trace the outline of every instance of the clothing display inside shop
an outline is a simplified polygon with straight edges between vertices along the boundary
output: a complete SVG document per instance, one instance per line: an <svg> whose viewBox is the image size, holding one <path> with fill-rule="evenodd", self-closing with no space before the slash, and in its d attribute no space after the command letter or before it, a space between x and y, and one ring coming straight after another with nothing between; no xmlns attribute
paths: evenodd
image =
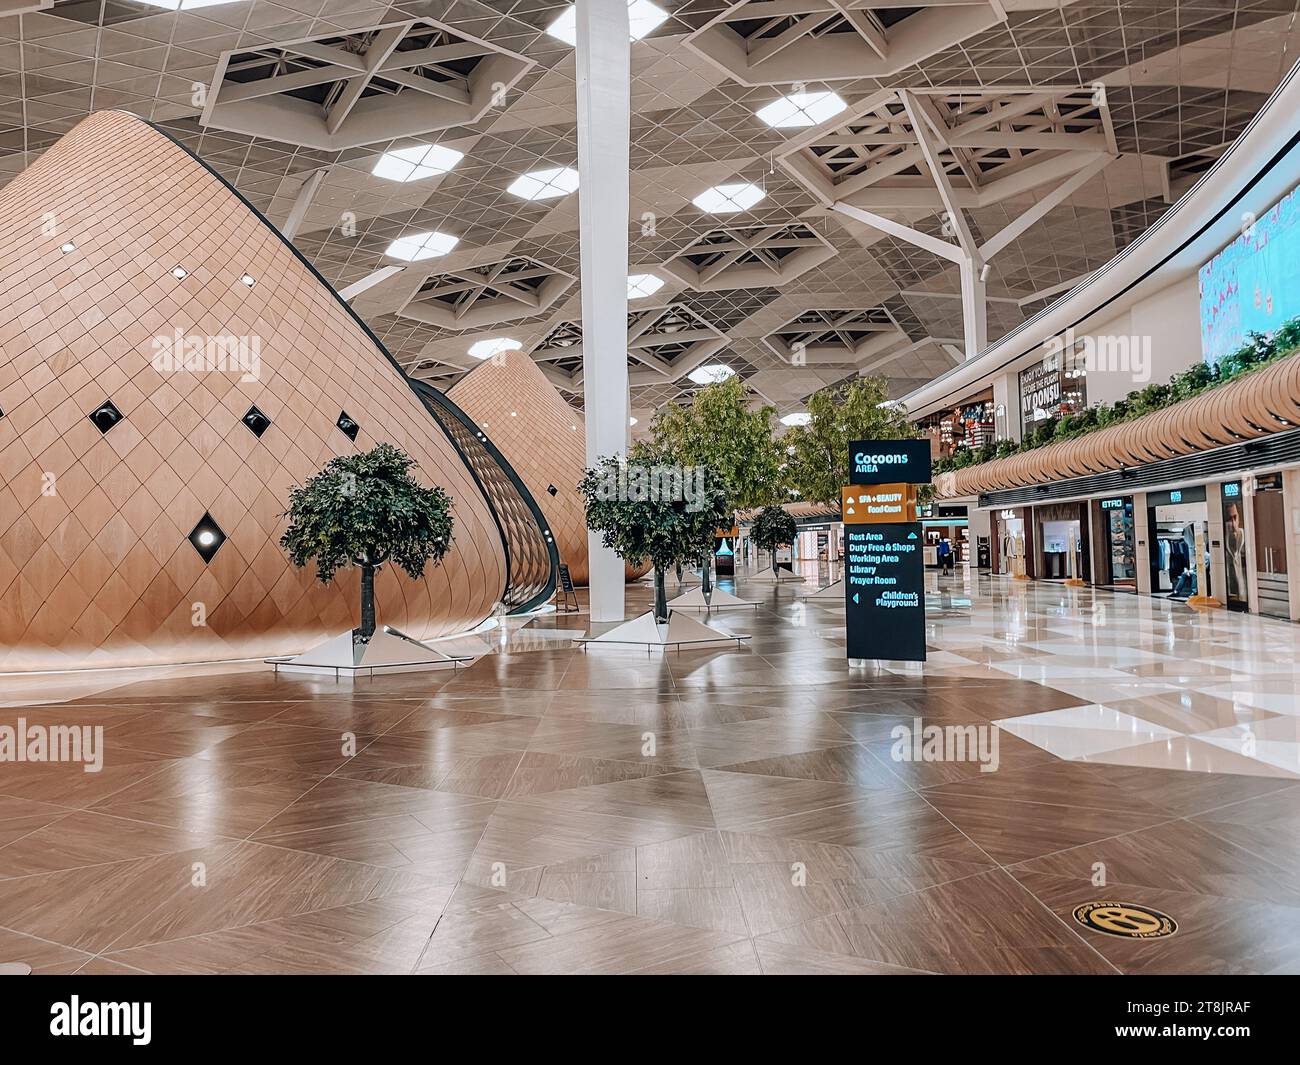
<svg viewBox="0 0 1300 1065"><path fill-rule="evenodd" d="M1103 511L1105 519L1105 530L1109 569L1108 585L1116 588L1136 589L1136 568L1134 522L1131 502L1124 502Z"/></svg>
<svg viewBox="0 0 1300 1065"><path fill-rule="evenodd" d="M1157 527L1156 548L1159 554L1160 586L1152 590L1169 593L1171 598L1185 598L1202 593L1197 586L1197 576L1195 558L1196 525L1192 523L1162 524ZM1208 545L1204 552L1204 567L1208 578L1210 564ZM1202 542L1208 543L1205 534L1206 530L1202 527Z"/></svg>

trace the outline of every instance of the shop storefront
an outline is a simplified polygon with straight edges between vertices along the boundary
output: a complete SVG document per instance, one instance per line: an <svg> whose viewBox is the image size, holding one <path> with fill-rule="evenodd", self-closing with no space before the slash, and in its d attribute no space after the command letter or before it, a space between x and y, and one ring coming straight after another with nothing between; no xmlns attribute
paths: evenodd
<svg viewBox="0 0 1300 1065"><path fill-rule="evenodd" d="M1032 523L1029 519L1029 507L1015 507L993 511L991 523L992 532L990 566L992 574L1015 575L1018 560L1023 562L1025 575L1034 576L1032 543L1033 539Z"/></svg>
<svg viewBox="0 0 1300 1065"><path fill-rule="evenodd" d="M1134 504L1131 496L1102 498L1094 501L1093 528L1098 549L1094 554L1097 571L1096 583L1110 590L1137 593L1137 573Z"/></svg>
<svg viewBox="0 0 1300 1065"><path fill-rule="evenodd" d="M930 503L918 506L917 515L922 524L924 539L923 557L926 568L941 568L943 556L940 546L946 540L951 553L953 567L964 566L971 562L970 552L968 507L961 505L950 505Z"/></svg>
<svg viewBox="0 0 1300 1065"><path fill-rule="evenodd" d="M1204 485L1147 494L1149 557L1152 593L1182 600L1194 595L1213 596L1213 577L1211 570L1209 518L1206 491ZM1206 588L1200 588L1197 569L1198 553L1203 564Z"/></svg>
<svg viewBox="0 0 1300 1065"><path fill-rule="evenodd" d="M1033 574L1041 579L1053 580L1080 579L1091 580L1088 519L1088 505L1082 502L1042 504L1033 508L1034 521L1036 525L1037 563Z"/></svg>
<svg viewBox="0 0 1300 1065"><path fill-rule="evenodd" d="M1283 482L1281 473L1260 474L1254 478L1252 508L1253 540L1258 608L1259 613L1282 618L1290 618L1289 575L1286 545ZM1240 506L1232 507L1233 498L1228 495L1229 485L1225 484L1223 497L1225 542L1227 557L1230 606L1232 594L1231 589L1238 565L1243 575L1247 570L1245 530L1241 528L1243 514ZM1240 540L1240 547L1234 552L1236 540ZM1242 486L1235 482L1239 494Z"/></svg>

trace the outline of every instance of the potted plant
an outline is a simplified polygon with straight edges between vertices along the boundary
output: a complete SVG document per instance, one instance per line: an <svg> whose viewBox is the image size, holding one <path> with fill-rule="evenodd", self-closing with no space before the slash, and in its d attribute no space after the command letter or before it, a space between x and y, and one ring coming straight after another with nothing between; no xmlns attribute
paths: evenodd
<svg viewBox="0 0 1300 1065"><path fill-rule="evenodd" d="M651 431L655 443L689 465L707 465L719 471L728 492L728 513L719 525L731 527L733 510L755 508L784 497L784 454L772 436L772 419L776 409L767 405L756 405L756 396L736 376L700 388L689 405L669 404L656 416ZM703 589L706 600L711 599L712 538L701 556Z"/></svg>
<svg viewBox="0 0 1300 1065"><path fill-rule="evenodd" d="M797 526L793 517L780 506L770 505L762 508L753 520L750 534L758 548L771 552L773 579L780 579L777 558L777 547L792 544L797 534Z"/></svg>
<svg viewBox="0 0 1300 1065"><path fill-rule="evenodd" d="M341 567L360 570L361 623L353 632L353 643L367 644L376 630L374 575L383 566L392 562L412 579L421 579L428 564L440 564L452 542L451 500L443 488L422 486L411 474L417 462L396 446L382 442L369 452L333 458L303 485L293 487L289 495L288 526L280 542L294 564L300 568L315 560L319 581L329 583Z"/></svg>
<svg viewBox="0 0 1300 1065"><path fill-rule="evenodd" d="M691 469L688 484L675 457L665 449L642 443L631 450L625 462L616 457L602 457L594 468L587 469L578 487L585 500L588 528L601 534L603 544L634 565L649 560L654 567L654 619L658 624L669 620L665 583L665 571L681 562L695 561L729 511L726 487L719 473L709 465Z"/></svg>

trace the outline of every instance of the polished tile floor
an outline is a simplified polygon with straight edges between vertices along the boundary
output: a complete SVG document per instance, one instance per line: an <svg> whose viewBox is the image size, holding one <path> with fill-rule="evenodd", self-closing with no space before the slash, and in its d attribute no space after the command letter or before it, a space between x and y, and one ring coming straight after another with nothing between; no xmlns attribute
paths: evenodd
<svg viewBox="0 0 1300 1065"><path fill-rule="evenodd" d="M754 636L748 647L667 654L571 645L587 619L550 614L488 633L495 651L457 673L404 675L349 685L273 674L255 665L0 679L0 723L103 725L104 769L85 774L79 766L0 763L0 960L28 960L39 973L1123 973L1300 971L1300 766L1297 762L1300 627L1151 599L961 575L931 582L929 663L849 666L843 658L843 607L802 598L805 590L738 581L737 593L762 605L715 612L710 623ZM996 773L968 760L898 760L894 729L924 725L977 726L998 742ZM1180 930L1164 940L1130 940L1086 930L1070 916L1077 905L1101 898L1143 903L1175 917ZM631 604L649 602L644 585L629 590Z"/></svg>

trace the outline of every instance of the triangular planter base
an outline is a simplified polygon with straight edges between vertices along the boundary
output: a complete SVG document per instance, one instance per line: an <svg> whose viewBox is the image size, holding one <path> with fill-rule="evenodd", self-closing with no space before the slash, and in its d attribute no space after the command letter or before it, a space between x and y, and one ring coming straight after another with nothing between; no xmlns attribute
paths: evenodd
<svg viewBox="0 0 1300 1065"><path fill-rule="evenodd" d="M682 579L678 582L679 586L689 584L702 584L702 577L691 569L687 568L683 570ZM676 578L675 572L671 571L668 576L675 580Z"/></svg>
<svg viewBox="0 0 1300 1065"><path fill-rule="evenodd" d="M715 586L710 599L706 600L702 588L696 588L669 601L667 605L673 609L681 608L694 610L744 606L757 608L763 604L757 602L744 600Z"/></svg>
<svg viewBox="0 0 1300 1065"><path fill-rule="evenodd" d="M331 675L338 679L430 670L453 669L463 663L471 662L474 658L453 656L410 638L380 629L365 643L356 643L353 630L333 637L297 656L267 659L277 672Z"/></svg>
<svg viewBox="0 0 1300 1065"><path fill-rule="evenodd" d="M737 645L751 638L748 634L730 634L706 625L688 615L670 610L668 623L664 624L657 623L652 612L645 613L598 636L582 638L575 642L584 645L643 646L649 650L655 648L671 648Z"/></svg>
<svg viewBox="0 0 1300 1065"><path fill-rule="evenodd" d="M769 583L773 584L784 583L804 583L804 579L788 570L780 569L775 574L768 568L743 578L752 583Z"/></svg>
<svg viewBox="0 0 1300 1065"><path fill-rule="evenodd" d="M811 600L832 600L843 604L845 595L843 578L811 593L803 598Z"/></svg>

